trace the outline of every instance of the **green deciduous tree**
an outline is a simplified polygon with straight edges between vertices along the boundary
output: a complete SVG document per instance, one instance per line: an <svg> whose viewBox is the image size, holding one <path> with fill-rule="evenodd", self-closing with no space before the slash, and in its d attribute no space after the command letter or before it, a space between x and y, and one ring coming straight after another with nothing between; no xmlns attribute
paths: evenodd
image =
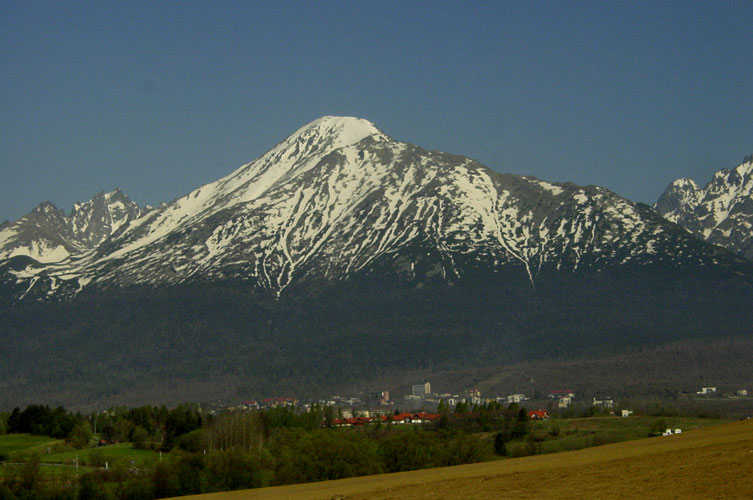
<svg viewBox="0 0 753 500"><path fill-rule="evenodd" d="M93 434L91 426L88 422L83 422L76 425L71 431L66 438L66 441L72 446L79 449L88 447L91 442Z"/></svg>
<svg viewBox="0 0 753 500"><path fill-rule="evenodd" d="M131 431L130 440L133 444L133 447L137 449L150 449L151 447L150 443L148 443L150 436L146 429L140 425L136 425Z"/></svg>

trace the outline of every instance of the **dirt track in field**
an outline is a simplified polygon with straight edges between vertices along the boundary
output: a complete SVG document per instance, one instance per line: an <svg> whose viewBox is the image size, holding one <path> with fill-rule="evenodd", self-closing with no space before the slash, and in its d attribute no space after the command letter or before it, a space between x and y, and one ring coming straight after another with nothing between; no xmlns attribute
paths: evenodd
<svg viewBox="0 0 753 500"><path fill-rule="evenodd" d="M512 499L583 500L636 499L671 500L753 499L753 420L700 429L678 435L626 442L576 451L467 465L288 486L191 496L181 498L201 500L265 500L294 499L328 500L431 499Z"/></svg>

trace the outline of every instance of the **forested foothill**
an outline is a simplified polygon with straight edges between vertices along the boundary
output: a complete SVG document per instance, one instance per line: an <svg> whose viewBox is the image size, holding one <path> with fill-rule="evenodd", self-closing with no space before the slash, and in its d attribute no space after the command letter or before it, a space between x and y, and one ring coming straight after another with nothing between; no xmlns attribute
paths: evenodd
<svg viewBox="0 0 753 500"><path fill-rule="evenodd" d="M363 275L335 286L324 283L271 300L261 296L244 283L223 282L165 287L139 287L85 292L70 302L31 302L0 307L5 327L1 328L0 405L7 407L39 401L90 411L103 405L177 404L182 401L237 400L251 394L291 394L312 399L343 392L396 391L407 379L443 376L462 385L447 390L480 385L477 381L493 372L515 371L523 381L548 379L551 385L580 383L578 393L597 391L650 394L660 390L692 390L702 385L738 385L751 381L750 354L753 350L753 291L745 282L705 279L701 270L684 273L640 268L608 273L585 272L569 277L540 278L535 290L520 277L471 275L451 285L390 282ZM496 388L493 381L485 392L522 391L513 384Z"/></svg>
<svg viewBox="0 0 753 500"><path fill-rule="evenodd" d="M308 410L280 407L266 410L207 412L196 405L185 404L169 409L165 406L120 407L88 415L74 414L64 409L37 405L0 414L0 456L2 476L0 499L92 499L115 500L145 499L317 481L462 464L568 450L661 434L666 427L690 429L713 424L721 420L678 414L678 407L647 406L644 415L622 418L610 415L608 410L591 407L570 408L560 414L553 410L551 419L531 420L531 412L515 403L507 406L492 402L481 405L460 404L453 409L441 402L436 415L420 424L398 424L389 414L368 424L342 427L338 408L314 406Z"/></svg>

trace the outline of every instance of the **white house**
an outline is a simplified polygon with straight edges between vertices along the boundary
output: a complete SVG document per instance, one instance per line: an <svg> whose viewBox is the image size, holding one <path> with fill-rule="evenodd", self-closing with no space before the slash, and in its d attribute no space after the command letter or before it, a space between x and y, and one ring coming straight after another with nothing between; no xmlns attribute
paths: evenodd
<svg viewBox="0 0 753 500"><path fill-rule="evenodd" d="M511 394L506 397L506 402L509 403L518 403L522 402L527 399L524 394Z"/></svg>
<svg viewBox="0 0 753 500"><path fill-rule="evenodd" d="M570 405L572 401L572 397L568 396L564 396L559 398L558 403L558 408L566 408Z"/></svg>
<svg viewBox="0 0 753 500"><path fill-rule="evenodd" d="M612 398L607 396L604 397L600 398L595 397L594 396L592 405L595 406L599 406L609 408L613 408L614 403Z"/></svg>

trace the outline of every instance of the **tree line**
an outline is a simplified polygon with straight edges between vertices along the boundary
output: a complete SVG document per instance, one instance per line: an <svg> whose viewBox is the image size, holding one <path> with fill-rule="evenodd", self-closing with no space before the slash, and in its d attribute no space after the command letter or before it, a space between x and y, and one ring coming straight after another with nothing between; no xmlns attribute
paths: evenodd
<svg viewBox="0 0 753 500"><path fill-rule="evenodd" d="M440 418L429 424L397 425L381 422L350 428L334 427L336 412L333 408L315 406L307 411L281 407L262 411L231 411L209 416L190 404L170 409L160 407L118 408L92 416L74 415L79 425L96 426L98 439L131 442L133 446L170 452L165 459L150 468L137 471L113 458L113 467L96 469L69 480L52 484L40 472L39 457L31 457L21 469L6 470L0 489L0 499L12 500L29 498L50 499L66 498L120 500L146 499L324 480L478 462L505 454L505 441L524 437L530 431L526 410L514 404L508 407L492 404L470 407L462 405L454 411L442 406ZM11 414L30 416L40 412L27 409ZM51 409L52 414L72 414ZM9 413L1 421L10 422ZM3 429L17 431L15 425Z"/></svg>

